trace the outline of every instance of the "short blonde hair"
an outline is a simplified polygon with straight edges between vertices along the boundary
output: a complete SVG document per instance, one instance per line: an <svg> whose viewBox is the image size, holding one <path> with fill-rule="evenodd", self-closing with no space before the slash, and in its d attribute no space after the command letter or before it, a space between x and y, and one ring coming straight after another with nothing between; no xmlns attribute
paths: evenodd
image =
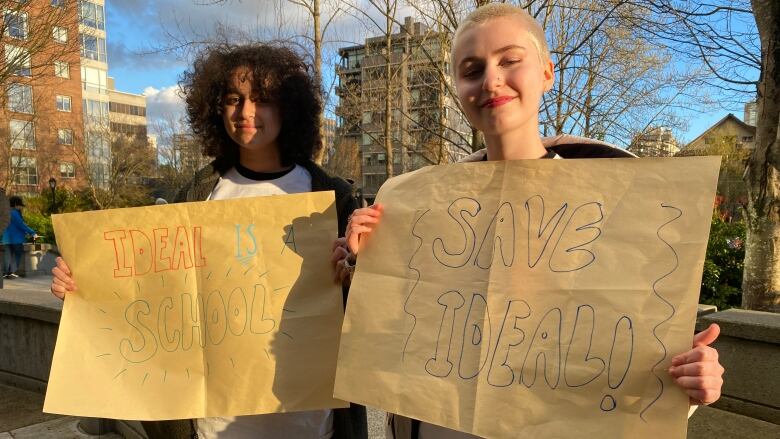
<svg viewBox="0 0 780 439"><path fill-rule="evenodd" d="M526 27L530 38L536 48L542 62L548 62L551 58L544 31L540 24L524 9L517 6L504 3L489 3L478 8L471 12L459 25L455 33L452 41L450 57L454 72L455 68L454 51L459 37L465 30L493 19L510 16L518 17Z"/></svg>

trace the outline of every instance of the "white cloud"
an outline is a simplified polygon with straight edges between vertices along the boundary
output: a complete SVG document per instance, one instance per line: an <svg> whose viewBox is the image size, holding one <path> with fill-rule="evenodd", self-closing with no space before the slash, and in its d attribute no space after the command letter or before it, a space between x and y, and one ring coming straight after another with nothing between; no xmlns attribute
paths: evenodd
<svg viewBox="0 0 780 439"><path fill-rule="evenodd" d="M145 89L142 94L147 98L147 115L150 125L154 126L156 122L164 121L168 120L172 121L179 120L184 114L185 110L183 101L180 95L180 89L178 85L174 85L158 89L150 86Z"/></svg>

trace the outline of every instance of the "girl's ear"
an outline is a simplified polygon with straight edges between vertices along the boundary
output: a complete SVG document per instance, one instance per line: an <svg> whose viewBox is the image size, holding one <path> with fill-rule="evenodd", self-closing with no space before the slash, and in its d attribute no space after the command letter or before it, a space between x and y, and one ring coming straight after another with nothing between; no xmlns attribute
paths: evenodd
<svg viewBox="0 0 780 439"><path fill-rule="evenodd" d="M552 87L554 82L554 66L552 61L548 59L543 65L543 84L545 92L550 91Z"/></svg>

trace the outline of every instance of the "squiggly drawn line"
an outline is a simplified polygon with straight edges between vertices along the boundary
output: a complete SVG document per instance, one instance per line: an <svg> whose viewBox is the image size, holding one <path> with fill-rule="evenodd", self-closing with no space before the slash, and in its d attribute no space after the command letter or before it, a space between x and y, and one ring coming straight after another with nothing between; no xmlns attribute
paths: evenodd
<svg viewBox="0 0 780 439"><path fill-rule="evenodd" d="M407 308L408 304L413 293L419 283L422 273L411 265L414 258L422 246L424 241L422 237L416 234L415 230L419 222L431 209L427 209L413 222L411 234L416 238L419 239L419 245L412 254L407 265L408 268L416 273L416 278L412 287L404 303L404 312L412 317L413 321L412 327L406 339L402 353L402 361L404 360L407 347L416 326L417 319L415 314L411 313Z"/></svg>
<svg viewBox="0 0 780 439"><path fill-rule="evenodd" d="M673 209L678 212L676 216L660 226L656 232L658 239L668 246L674 257L675 262L673 268L655 281L652 286L653 292L660 300L670 307L671 312L668 317L653 327L653 335L660 345L663 350L663 356L652 366L651 371L658 381L659 387L658 393L653 400L644 407L640 413L640 417L645 423L647 421L644 416L645 412L659 400L664 391L664 386L663 381L657 373L655 369L666 359L668 352L663 342L658 336L656 331L660 326L673 318L676 313L676 308L658 292L656 285L676 271L679 265L679 258L673 246L661 237L660 233L662 229L682 216L682 210L676 207L662 203L660 207Z"/></svg>

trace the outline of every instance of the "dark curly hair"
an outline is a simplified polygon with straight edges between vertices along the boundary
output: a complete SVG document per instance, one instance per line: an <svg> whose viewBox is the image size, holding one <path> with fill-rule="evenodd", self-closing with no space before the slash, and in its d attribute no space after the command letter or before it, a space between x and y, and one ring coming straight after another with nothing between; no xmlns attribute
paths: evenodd
<svg viewBox="0 0 780 439"><path fill-rule="evenodd" d="M271 44L257 43L237 46L221 45L208 47L197 55L191 69L184 72L180 84L185 102L188 120L193 132L201 141L204 155L215 157L222 166L234 166L239 160L239 146L230 138L225 129L222 116L223 99L228 90L232 74L238 67L246 67L251 71L253 92L259 95L260 100L278 104L282 122L277 142L282 163L286 166L309 160L322 145L320 134L319 117L322 107L319 83L310 73L309 69L299 56L289 48Z"/></svg>

